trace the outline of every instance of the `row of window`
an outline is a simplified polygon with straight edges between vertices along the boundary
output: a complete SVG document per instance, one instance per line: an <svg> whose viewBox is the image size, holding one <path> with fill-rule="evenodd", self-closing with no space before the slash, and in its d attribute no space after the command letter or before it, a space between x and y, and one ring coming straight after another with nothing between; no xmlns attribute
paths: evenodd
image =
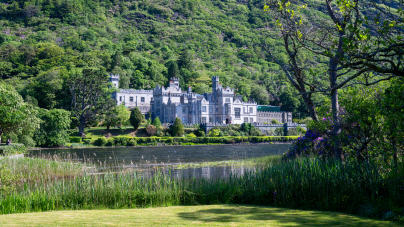
<svg viewBox="0 0 404 227"><path fill-rule="evenodd" d="M134 102L134 97L130 96L132 97L129 97L129 102ZM140 100L140 102L144 103L145 101L145 97L141 97ZM123 96L120 96L119 99L120 102L122 102Z"/></svg>
<svg viewBox="0 0 404 227"><path fill-rule="evenodd" d="M248 107L243 107L243 112L244 114L248 114L248 113L252 114L254 113L254 109L253 107L249 107L249 113L248 111ZM240 108L234 108L234 113L235 111L236 118L240 118L241 110ZM206 113L207 109L207 107L206 106L202 106L202 113ZM213 106L209 106L209 113L213 113ZM228 112L228 110L226 107L225 109L225 114L229 113ZM218 112L218 107L216 107L216 112Z"/></svg>

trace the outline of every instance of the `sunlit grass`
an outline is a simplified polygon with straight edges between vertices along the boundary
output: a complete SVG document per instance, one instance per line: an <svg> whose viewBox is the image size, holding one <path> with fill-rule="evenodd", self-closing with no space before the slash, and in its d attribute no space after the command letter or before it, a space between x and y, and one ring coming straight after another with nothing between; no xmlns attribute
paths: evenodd
<svg viewBox="0 0 404 227"><path fill-rule="evenodd" d="M297 226L301 225L308 226L398 226L397 224L386 221L373 220L339 213L302 210L295 210L279 208L252 206L218 205L210 205L206 206L179 206L139 209L93 210L69 211L60 211L36 213L5 215L0 215L0 226L24 226L28 225L33 226L106 226Z"/></svg>

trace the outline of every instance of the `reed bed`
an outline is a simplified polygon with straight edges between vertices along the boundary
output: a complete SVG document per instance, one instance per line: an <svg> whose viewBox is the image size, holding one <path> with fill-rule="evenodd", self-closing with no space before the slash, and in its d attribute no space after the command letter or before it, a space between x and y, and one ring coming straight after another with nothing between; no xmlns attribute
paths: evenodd
<svg viewBox="0 0 404 227"><path fill-rule="evenodd" d="M402 161L397 169L381 168L377 164L367 163L343 163L331 160L326 161L313 158L304 158L290 161L269 160L268 164L254 171L248 172L241 176L232 176L222 179L175 179L169 175L157 174L149 178L145 178L135 173L128 173L122 172L115 174L90 175L86 173L58 179L50 183L45 176L37 180L34 184L27 182L18 189L11 192L3 192L0 196L0 214L6 214L10 213L68 209L125 208L160 206L227 203L267 205L305 209L312 209L340 211L374 217L400 220L403 216L404 200L403 196L404 178L404 170Z"/></svg>

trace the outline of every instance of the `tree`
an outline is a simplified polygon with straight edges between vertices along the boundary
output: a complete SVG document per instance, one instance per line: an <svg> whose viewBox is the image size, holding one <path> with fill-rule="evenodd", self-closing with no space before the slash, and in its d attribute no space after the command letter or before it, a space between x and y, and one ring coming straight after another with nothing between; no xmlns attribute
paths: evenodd
<svg viewBox="0 0 404 227"><path fill-rule="evenodd" d="M177 77L178 79L179 73L179 69L176 61L172 60L171 59L168 63L167 61L167 75L169 79L172 78Z"/></svg>
<svg viewBox="0 0 404 227"><path fill-rule="evenodd" d="M269 94L265 88L261 86L257 85L253 85L251 89L251 98L259 104L264 105L270 104L269 103Z"/></svg>
<svg viewBox="0 0 404 227"><path fill-rule="evenodd" d="M39 115L41 120L40 129L35 133L34 140L38 146L44 146L49 147L62 146L68 142L69 136L68 131L67 131L70 127L71 120L70 116L70 112L62 109L53 109L51 110L41 109Z"/></svg>
<svg viewBox="0 0 404 227"><path fill-rule="evenodd" d="M124 105L119 105L114 107L105 114L104 125L107 126L107 130L111 129L109 128L112 127L118 127L120 128L129 120L131 113Z"/></svg>
<svg viewBox="0 0 404 227"><path fill-rule="evenodd" d="M152 125L154 125L156 129L156 134L160 136L162 131L161 121L160 121L159 117L157 117L153 120Z"/></svg>
<svg viewBox="0 0 404 227"><path fill-rule="evenodd" d="M373 84L383 80L387 80L399 75L403 75L401 61L403 53L402 48L404 46L400 31L385 35L385 39L394 41L385 52L382 48L375 52L370 52L363 54L362 59L354 53L363 53L363 50L369 50L372 45L382 46L386 44L374 34L383 34L383 29L373 28L368 21L373 20L381 20L372 16L368 17L364 15L368 8L367 1L351 0L342 1L324 0L323 11L313 15L305 15L301 12L306 9L308 5L299 5L294 2L284 0L280 1L273 1L264 9L271 11L277 22L289 60L289 65L283 67L292 85L297 88L310 109L310 104L306 99L316 92L321 92L328 95L331 101L331 113L333 124L332 136L336 139L333 145L333 150L336 157L341 158L342 153L336 136L341 132L340 119L339 89L353 85L363 80L368 84ZM304 75L320 68L320 75L328 75L322 79L326 84L308 78ZM367 54L380 57L373 62L375 66L368 63L372 61ZM314 64L307 60L306 53L313 54ZM387 21L389 16L374 5L385 17ZM375 65L383 66L390 65L386 70ZM352 60L359 57L359 61ZM400 14L400 10L394 10ZM377 77L371 77L376 73ZM368 43L372 43L369 47Z"/></svg>
<svg viewBox="0 0 404 227"><path fill-rule="evenodd" d="M0 81L0 143L1 141L1 137L5 134L8 136L13 135L17 139L26 144L30 142L33 133L39 126L39 119L36 117L37 113L36 109L30 105L24 102L22 98L12 86L7 84Z"/></svg>
<svg viewBox="0 0 404 227"><path fill-rule="evenodd" d="M84 136L84 130L89 120L95 117L100 114L104 113L111 108L110 101L111 103L111 94L108 88L109 83L107 74L102 68L87 67L81 70L73 70L70 78L69 87L72 99L71 104L72 115L78 119L79 123L79 132L80 136Z"/></svg>
<svg viewBox="0 0 404 227"><path fill-rule="evenodd" d="M170 127L170 134L173 136L183 136L184 134L184 127L180 119L178 118L176 118L174 122Z"/></svg>
<svg viewBox="0 0 404 227"><path fill-rule="evenodd" d="M177 60L178 66L181 70L182 69L184 68L189 70L192 69L192 56L189 51L185 50L183 50L180 55L178 61Z"/></svg>
<svg viewBox="0 0 404 227"><path fill-rule="evenodd" d="M134 128L134 130L137 130L139 127L143 119L143 115L137 107L131 110L130 118L130 122L131 124Z"/></svg>

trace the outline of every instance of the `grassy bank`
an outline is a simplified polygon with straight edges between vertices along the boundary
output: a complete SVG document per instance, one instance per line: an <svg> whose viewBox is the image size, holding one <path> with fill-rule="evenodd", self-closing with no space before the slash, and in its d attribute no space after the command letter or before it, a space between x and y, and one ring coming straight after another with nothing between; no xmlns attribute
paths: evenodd
<svg viewBox="0 0 404 227"><path fill-rule="evenodd" d="M0 215L0 225L5 226L24 226L28 225L33 226L103 226L298 226L302 225L307 226L398 226L398 224L386 221L381 221L364 218L338 213L301 210L295 210L280 208L253 206L217 205L209 205L207 206L180 206L138 209L100 210L64 211L6 215Z"/></svg>
<svg viewBox="0 0 404 227"><path fill-rule="evenodd" d="M133 173L126 173L99 175L79 175L50 181L47 176L37 179L35 185L25 182L21 187L7 193L2 193L0 200L0 213L4 214L11 213L69 209L126 208L179 205L184 204L251 204L277 206L304 209L314 209L346 212L365 216L388 219L402 220L404 204L402 189L403 185L404 174L402 161L399 168L394 170L367 163L356 164L350 163L343 164L336 161L324 161L317 159L299 159L292 161L269 161L267 166L255 172L250 172L240 177L232 176L222 179L175 180L163 175L157 175L148 179L143 178Z"/></svg>

